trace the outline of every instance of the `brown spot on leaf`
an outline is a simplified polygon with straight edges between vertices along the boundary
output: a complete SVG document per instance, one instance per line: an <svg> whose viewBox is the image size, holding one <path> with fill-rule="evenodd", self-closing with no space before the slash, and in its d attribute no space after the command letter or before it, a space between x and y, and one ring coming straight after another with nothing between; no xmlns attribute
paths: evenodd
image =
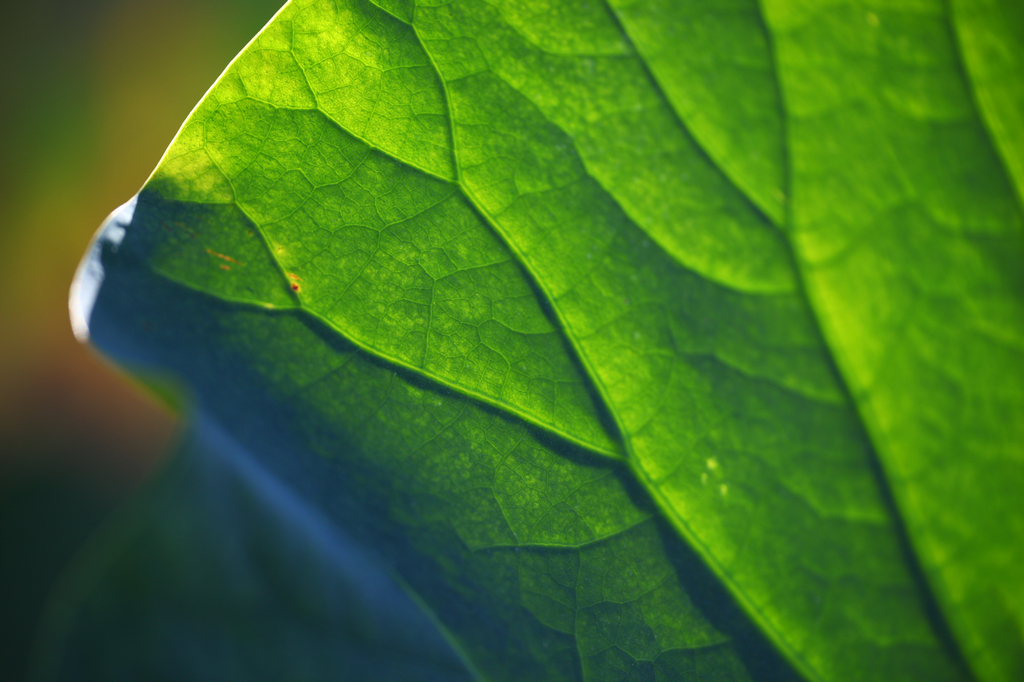
<svg viewBox="0 0 1024 682"><path fill-rule="evenodd" d="M206 251L209 254L226 261L237 264L237 265L244 266L244 264L226 255L219 253L207 248Z"/></svg>

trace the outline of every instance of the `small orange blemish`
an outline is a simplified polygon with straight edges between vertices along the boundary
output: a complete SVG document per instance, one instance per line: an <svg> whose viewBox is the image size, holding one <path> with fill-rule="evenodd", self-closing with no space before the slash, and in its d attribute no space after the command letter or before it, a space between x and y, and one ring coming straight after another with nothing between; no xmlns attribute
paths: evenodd
<svg viewBox="0 0 1024 682"><path fill-rule="evenodd" d="M226 261L240 265L244 266L244 264L230 257L207 248L206 251L209 254Z"/></svg>
<svg viewBox="0 0 1024 682"><path fill-rule="evenodd" d="M296 281L302 281L302 278L292 273L286 273L288 277Z"/></svg>
<svg viewBox="0 0 1024 682"><path fill-rule="evenodd" d="M291 289L296 292L300 292L300 285L297 283L292 283L291 285Z"/></svg>
<svg viewBox="0 0 1024 682"><path fill-rule="evenodd" d="M223 264L222 265L221 263L220 268L226 271L228 271L230 270L230 266Z"/></svg>

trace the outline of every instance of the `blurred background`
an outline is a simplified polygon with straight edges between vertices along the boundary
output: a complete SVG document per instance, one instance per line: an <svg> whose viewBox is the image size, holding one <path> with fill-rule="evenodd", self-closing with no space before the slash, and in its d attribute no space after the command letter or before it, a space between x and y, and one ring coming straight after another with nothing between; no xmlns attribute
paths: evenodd
<svg viewBox="0 0 1024 682"><path fill-rule="evenodd" d="M35 0L0 4L0 254L0 527L0 680L22 680L37 620L51 586L92 531L158 467L174 429L175 417L123 377L92 350L75 342L68 323L67 292L76 266L90 238L105 216L139 190L186 116L231 59L269 19L284 0L177 0L165 4L144 0Z"/></svg>

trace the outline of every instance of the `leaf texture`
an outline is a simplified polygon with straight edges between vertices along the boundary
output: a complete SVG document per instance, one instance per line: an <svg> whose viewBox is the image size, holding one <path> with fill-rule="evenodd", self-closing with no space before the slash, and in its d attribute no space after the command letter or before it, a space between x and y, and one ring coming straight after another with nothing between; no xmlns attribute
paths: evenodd
<svg viewBox="0 0 1024 682"><path fill-rule="evenodd" d="M1024 83L1020 77L1024 52L1024 7L1009 0L955 0L952 4L952 14L963 62L983 121L1015 185L1019 201L1024 202Z"/></svg>
<svg viewBox="0 0 1024 682"><path fill-rule="evenodd" d="M277 479L286 481L314 511L350 532L354 542L373 546L385 563L428 609L483 680L617 680L626 672L645 680L749 679L730 641L695 606L681 581L692 559L616 463L560 441L454 393L420 381L412 372L396 370L344 340L330 326L297 311L274 311L216 299L166 279L154 279L145 258L147 246L131 228L118 249L105 251L106 280L92 316L96 343L141 366L155 363L192 379L207 419L233 424L232 437ZM139 199L131 225L174 216L174 208L145 191ZM140 291L150 309L139 316L139 298L120 295Z"/></svg>
<svg viewBox="0 0 1024 682"><path fill-rule="evenodd" d="M730 598L798 673L811 680L967 679L945 623L980 680L1010 680L1021 668L1024 511L1014 497L1021 480L1024 310L1017 140L1012 106L1020 85L981 48L996 2L959 3L955 20L968 56L963 70L951 14L943 2L896 2L869 11L852 3L581 2L292 0L239 56L193 112L139 197L122 243L97 250L106 278L90 325L98 345L117 357L173 369L190 381L205 412L324 516L376 548L484 680L770 679L731 639L747 627L719 614ZM695 592L692 564L700 559L730 597L710 602ZM1019 59L1018 43L1006 37L1004 53Z"/></svg>
<svg viewBox="0 0 1024 682"><path fill-rule="evenodd" d="M1019 560L1024 513L1016 492L1024 488L1024 373L1024 269L1024 215L963 75L947 4L938 2L866 12L852 3L806 11L769 1L769 18L775 32L788 121L792 167L792 236L808 293L884 466L921 563L973 669L983 679L1014 679L1024 672L1024 564ZM1011 137L996 136L1008 149L1018 152ZM835 131L826 141L821 130Z"/></svg>

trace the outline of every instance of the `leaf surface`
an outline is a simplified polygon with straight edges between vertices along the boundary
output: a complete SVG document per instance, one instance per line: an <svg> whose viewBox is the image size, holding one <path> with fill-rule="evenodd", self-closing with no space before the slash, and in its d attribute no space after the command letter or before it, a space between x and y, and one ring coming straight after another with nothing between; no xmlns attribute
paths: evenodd
<svg viewBox="0 0 1024 682"><path fill-rule="evenodd" d="M95 249L104 280L89 318L94 342L134 367L158 366L191 379L204 420L232 425L230 436L249 458L296 494L312 511L346 530L357 545L372 546L388 572L405 585L467 661L478 680L616 680L628 673L644 680L750 680L730 638L703 614L686 590L687 576L700 566L631 481L624 466L427 381L411 370L391 366L341 337L334 328L298 309L268 308L209 295L153 273L151 233L137 226L198 220L196 205L168 201L146 189L132 205L114 217ZM301 575L304 562L300 555L293 570ZM743 624L729 630L743 637Z"/></svg>
<svg viewBox="0 0 1024 682"><path fill-rule="evenodd" d="M792 235L808 294L878 452L923 567L972 667L981 679L1011 680L1024 673L1024 567L1020 541L1024 520L1018 492L1024 488L1024 363L1024 215L961 68L947 4L936 2L867 11L849 2L818 10L768 2L786 105L792 164ZM1012 135L995 134L997 145L1018 154ZM1001 94L1011 97L1019 78Z"/></svg>
<svg viewBox="0 0 1024 682"><path fill-rule="evenodd" d="M1019 77L1024 65L1024 6L1011 0L954 0L951 6L954 24L965 69L975 96L981 117L1015 185L1019 202L1024 202L1024 81Z"/></svg>
<svg viewBox="0 0 1024 682"><path fill-rule="evenodd" d="M376 548L484 679L689 679L746 679L743 625L720 615L728 600L701 598L696 557L795 670L811 680L966 679L929 606L931 590L973 670L984 679L1004 679L1019 666L1021 536L1020 424L1022 311L1020 206L1006 172L1017 152L1012 132L995 132L1017 90L1000 72L974 67L973 87L998 103L975 110L944 4L895 2L890 12L742 0L728 3L580 2L294 0L239 56L194 111L140 195L118 243L100 241L94 260L107 275L90 324L98 344L116 357L170 368L190 380L206 413L320 513ZM972 13L962 11L961 30L969 44Z"/></svg>
<svg viewBox="0 0 1024 682"><path fill-rule="evenodd" d="M756 0L710 4L666 1L614 0L609 3L654 80L687 130L718 166L776 225L785 222L785 150L783 142L783 118L769 40Z"/></svg>

